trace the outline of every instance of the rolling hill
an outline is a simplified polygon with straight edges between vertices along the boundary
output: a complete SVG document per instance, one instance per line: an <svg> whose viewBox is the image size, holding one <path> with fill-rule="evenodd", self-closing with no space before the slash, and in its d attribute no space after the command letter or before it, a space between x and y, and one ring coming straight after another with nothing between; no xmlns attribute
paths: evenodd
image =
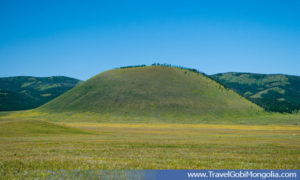
<svg viewBox="0 0 300 180"><path fill-rule="evenodd" d="M221 83L237 92L250 100L259 105L268 111L282 112L286 112L291 113L300 110L300 77L296 76L277 74L268 75L266 74L240 73L221 73L210 76L215 79Z"/></svg>
<svg viewBox="0 0 300 180"><path fill-rule="evenodd" d="M22 110L35 108L53 99L74 87L80 82L79 80L72 78L60 76L48 77L39 77L21 76L17 76L19 77L14 77L0 78L0 111Z"/></svg>
<svg viewBox="0 0 300 180"><path fill-rule="evenodd" d="M244 98L233 91L224 87L210 78L198 72L180 68L163 66L148 66L142 67L123 68L106 71L94 77L79 85L62 95L39 108L40 111L55 112L93 112L107 115L122 116L144 116L157 118L168 117L166 118L177 117L202 116L213 117L240 116L252 114L262 111L262 108Z"/></svg>

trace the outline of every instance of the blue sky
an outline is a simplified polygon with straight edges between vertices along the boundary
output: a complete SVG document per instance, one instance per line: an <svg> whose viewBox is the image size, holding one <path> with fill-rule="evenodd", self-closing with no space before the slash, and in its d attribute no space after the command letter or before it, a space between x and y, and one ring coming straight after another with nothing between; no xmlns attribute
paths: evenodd
<svg viewBox="0 0 300 180"><path fill-rule="evenodd" d="M223 72L233 72L280 73L300 75L300 0L226 0L221 1L213 0L184 0L180 1L172 0L166 0L108 1L78 1L48 0L30 1L0 0L0 77L23 75L42 76L63 75L85 80L103 71L122 66L142 64L151 64L155 62L184 66L197 69L208 74Z"/></svg>

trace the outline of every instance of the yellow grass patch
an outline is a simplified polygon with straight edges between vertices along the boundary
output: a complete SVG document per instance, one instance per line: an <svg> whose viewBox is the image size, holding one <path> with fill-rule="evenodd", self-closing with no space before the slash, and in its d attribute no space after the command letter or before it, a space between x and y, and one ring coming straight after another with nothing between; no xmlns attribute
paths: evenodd
<svg viewBox="0 0 300 180"><path fill-rule="evenodd" d="M148 124L144 123L132 124L112 123L59 123L69 126L81 128L111 127L112 128L149 128L153 129L172 128L180 128L178 129L193 128L195 129L200 128L198 129L206 128L221 129L252 130L300 130L300 126L286 125L226 125L206 124Z"/></svg>

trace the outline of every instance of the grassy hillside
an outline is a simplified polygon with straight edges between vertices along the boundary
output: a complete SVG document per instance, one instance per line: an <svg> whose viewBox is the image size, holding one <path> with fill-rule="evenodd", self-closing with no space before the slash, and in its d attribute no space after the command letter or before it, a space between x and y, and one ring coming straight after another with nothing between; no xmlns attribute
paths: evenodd
<svg viewBox="0 0 300 180"><path fill-rule="evenodd" d="M300 77L298 76L282 75L278 74L270 75L263 74L241 73L225 73L221 74L218 74L211 76L218 81L230 88L241 94L262 107L267 111L286 112L294 112L300 110Z"/></svg>
<svg viewBox="0 0 300 180"><path fill-rule="evenodd" d="M61 96L42 106L39 110L49 112L65 112L69 111L84 112L95 112L103 115L126 116L139 116L159 118L175 118L194 116L211 116L216 117L237 116L253 114L262 111L262 109L234 92L225 88L221 85L213 80L199 73L184 69L161 66L150 66L146 67L125 68L112 70L104 72L79 85Z"/></svg>
<svg viewBox="0 0 300 180"><path fill-rule="evenodd" d="M0 111L22 110L35 108L53 99L74 87L74 86L80 82L79 80L71 78L61 76L53 77L44 77L46 78L36 77L21 76L17 77L0 78Z"/></svg>

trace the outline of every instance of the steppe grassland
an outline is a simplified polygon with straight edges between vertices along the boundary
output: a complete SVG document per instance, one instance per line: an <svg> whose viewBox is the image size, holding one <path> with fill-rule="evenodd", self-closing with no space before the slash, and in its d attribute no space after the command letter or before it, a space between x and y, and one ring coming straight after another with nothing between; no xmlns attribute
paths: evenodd
<svg viewBox="0 0 300 180"><path fill-rule="evenodd" d="M63 123L72 129L77 128L83 130L63 132L33 134L27 133L0 137L0 168L2 177L29 177L33 176L46 177L61 170L126 169L300 169L300 130L299 126L283 125L260 126L242 125L220 125L201 124L197 125L189 124L140 124L84 123Z"/></svg>
<svg viewBox="0 0 300 180"><path fill-rule="evenodd" d="M68 174L76 176L76 173L91 173L85 170L112 169L300 169L300 138L299 115L266 114L253 120L240 121L237 125L237 119L231 121L219 119L211 119L211 125L202 119L183 124L173 120L160 121L148 119L138 123L128 117L128 121L116 119L109 119L109 116L101 116L91 113L75 113L51 114L32 110L34 111L29 111L9 113L1 113L0 120L0 179L18 178L20 179L36 177L50 177L62 171L62 175ZM136 119L141 121L141 116Z"/></svg>
<svg viewBox="0 0 300 180"><path fill-rule="evenodd" d="M43 111L33 110L26 110L28 111L5 112L0 112L0 121L31 120L44 120L50 122L62 122L71 123L76 122L80 123L84 122L95 123L111 123L134 124L140 123L147 124L205 124L228 125L242 124L247 125L290 125L294 126L300 125L300 113L296 114L290 114L272 113L264 112L257 114L242 117L240 116L224 115L223 117L219 116L179 116L181 115L176 116L156 117L123 115L117 116L117 115L108 113L102 114L90 112L73 112L55 113L51 113Z"/></svg>

